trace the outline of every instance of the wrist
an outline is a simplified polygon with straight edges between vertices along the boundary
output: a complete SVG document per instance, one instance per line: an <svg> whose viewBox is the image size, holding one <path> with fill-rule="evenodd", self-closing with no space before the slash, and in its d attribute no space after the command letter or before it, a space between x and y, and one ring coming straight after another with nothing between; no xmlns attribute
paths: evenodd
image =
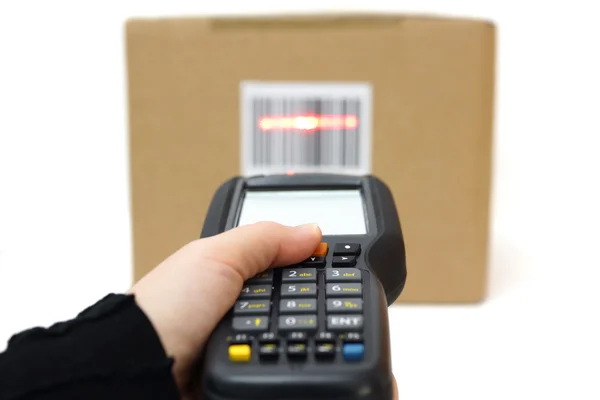
<svg viewBox="0 0 600 400"><path fill-rule="evenodd" d="M200 345L195 338L187 337L185 333L185 329L180 329L179 326L182 322L177 316L162 303L159 297L145 292L143 288L135 287L129 292L135 296L136 303L149 320L155 331L167 356L173 359L173 374L178 386L183 389L187 384L188 378L187 373L194 361L193 356L199 350Z"/></svg>

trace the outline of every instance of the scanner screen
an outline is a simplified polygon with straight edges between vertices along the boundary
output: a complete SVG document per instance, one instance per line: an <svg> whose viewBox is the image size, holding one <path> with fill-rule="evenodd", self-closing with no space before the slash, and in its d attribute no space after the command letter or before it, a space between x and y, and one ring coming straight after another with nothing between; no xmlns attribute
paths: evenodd
<svg viewBox="0 0 600 400"><path fill-rule="evenodd" d="M300 225L306 223L318 223L324 235L353 235L366 234L367 230L364 204L360 190L305 190L299 191L287 190L285 191L247 191L245 194L238 222L238 226L250 224L261 221L271 221L290 226Z"/></svg>

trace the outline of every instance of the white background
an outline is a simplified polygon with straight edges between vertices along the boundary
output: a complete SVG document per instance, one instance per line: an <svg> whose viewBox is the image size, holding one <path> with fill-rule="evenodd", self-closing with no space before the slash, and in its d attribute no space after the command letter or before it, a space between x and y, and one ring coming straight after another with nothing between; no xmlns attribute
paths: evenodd
<svg viewBox="0 0 600 400"><path fill-rule="evenodd" d="M402 306L390 310L395 373L399 381L401 399L600 399L600 245L599 151L600 147L600 25L592 1L540 2L414 0L395 3L397 10L492 18L499 26L497 121L496 125L490 296L484 304L473 306ZM247 11L317 10L385 9L384 1L303 1L203 2L163 1L124 2L8 1L0 2L0 344L16 331L34 325L45 325L71 316L110 291L125 291L129 286L131 249L129 230L125 80L123 22L128 16Z"/></svg>

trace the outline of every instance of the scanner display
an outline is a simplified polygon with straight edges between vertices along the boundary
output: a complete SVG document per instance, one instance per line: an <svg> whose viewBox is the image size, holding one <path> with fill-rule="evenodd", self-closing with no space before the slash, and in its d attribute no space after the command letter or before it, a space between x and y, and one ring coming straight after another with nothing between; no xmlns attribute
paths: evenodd
<svg viewBox="0 0 600 400"><path fill-rule="evenodd" d="M360 190L287 190L283 191L267 190L260 191L247 191L244 196L237 226L246 225L261 221L271 221L290 226L295 226L307 223L317 223L322 231L323 235L363 235L367 233L367 229L363 199Z"/></svg>

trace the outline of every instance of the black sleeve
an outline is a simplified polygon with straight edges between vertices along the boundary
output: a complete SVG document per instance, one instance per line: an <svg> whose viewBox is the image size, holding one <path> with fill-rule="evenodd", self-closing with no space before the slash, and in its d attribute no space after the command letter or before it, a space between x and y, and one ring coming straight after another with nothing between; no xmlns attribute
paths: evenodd
<svg viewBox="0 0 600 400"><path fill-rule="evenodd" d="M179 395L172 373L173 360L166 355L158 336L149 320L136 303L132 295L119 295L111 294L79 314L75 319L55 324L49 328L34 328L12 336L5 352L0 354L0 400L51 399L109 399L113 400L126 399L179 399Z"/></svg>

